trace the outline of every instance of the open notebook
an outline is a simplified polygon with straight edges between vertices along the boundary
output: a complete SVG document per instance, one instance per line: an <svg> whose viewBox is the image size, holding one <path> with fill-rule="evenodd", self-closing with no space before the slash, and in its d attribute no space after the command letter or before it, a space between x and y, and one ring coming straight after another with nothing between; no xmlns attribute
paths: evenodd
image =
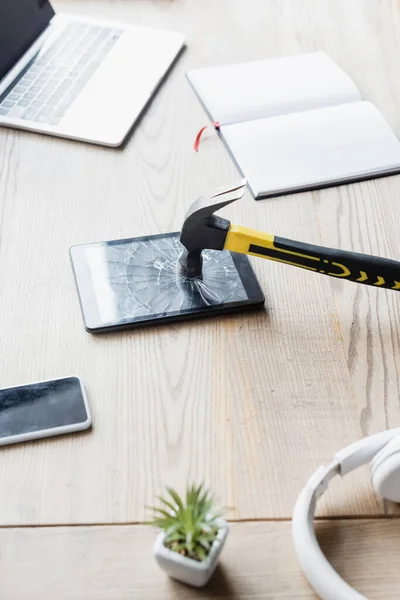
<svg viewBox="0 0 400 600"><path fill-rule="evenodd" d="M365 101L350 77L322 51L291 57L192 70L188 72L187 77L212 120L219 122L219 132L243 176L247 178L251 192L256 199L293 192L330 186L400 172L400 143L378 109L369 102Z"/></svg>

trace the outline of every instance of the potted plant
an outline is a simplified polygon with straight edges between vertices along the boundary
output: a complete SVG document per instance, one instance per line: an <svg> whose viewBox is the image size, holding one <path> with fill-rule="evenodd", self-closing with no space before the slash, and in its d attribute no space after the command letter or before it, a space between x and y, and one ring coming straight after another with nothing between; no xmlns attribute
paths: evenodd
<svg viewBox="0 0 400 600"><path fill-rule="evenodd" d="M202 587L208 582L215 569L229 530L228 523L221 518L222 512L216 510L214 499L203 485L196 486L192 485L187 488L185 502L174 489L167 488L168 496L159 498L161 506L152 508L154 514L151 523L161 530L154 547L154 555L159 566L171 577L196 587Z"/></svg>

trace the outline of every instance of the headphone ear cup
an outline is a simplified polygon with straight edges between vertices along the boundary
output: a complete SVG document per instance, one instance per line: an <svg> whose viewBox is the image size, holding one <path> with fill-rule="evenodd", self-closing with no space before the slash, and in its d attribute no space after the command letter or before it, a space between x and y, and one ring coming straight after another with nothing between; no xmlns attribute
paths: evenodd
<svg viewBox="0 0 400 600"><path fill-rule="evenodd" d="M371 481L376 493L385 499L393 502L400 503L400 437L397 437L392 440L383 448L379 451L372 461L371 466Z"/></svg>

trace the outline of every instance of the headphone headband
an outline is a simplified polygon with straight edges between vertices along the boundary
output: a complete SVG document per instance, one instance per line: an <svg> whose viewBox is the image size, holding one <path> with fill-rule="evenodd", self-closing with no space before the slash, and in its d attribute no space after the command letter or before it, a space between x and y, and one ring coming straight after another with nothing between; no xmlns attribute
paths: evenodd
<svg viewBox="0 0 400 600"><path fill-rule="evenodd" d="M375 455L389 442L394 438L400 435L400 427L376 434L348 446L336 454L334 460L327 466L320 467L311 477L297 499L292 518L292 533L295 550L300 564L307 579L316 592L325 600L368 600L359 593L343 580L327 560L319 545L315 534L313 522L317 501L327 489L330 481L337 475L343 476L372 460Z"/></svg>

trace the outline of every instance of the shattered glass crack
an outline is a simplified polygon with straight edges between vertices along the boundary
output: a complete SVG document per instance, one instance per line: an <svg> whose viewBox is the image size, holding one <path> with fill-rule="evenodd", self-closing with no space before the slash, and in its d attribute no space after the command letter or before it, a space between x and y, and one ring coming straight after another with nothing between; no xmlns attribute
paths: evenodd
<svg viewBox="0 0 400 600"><path fill-rule="evenodd" d="M177 262L183 247L176 236L140 238L127 243L114 243L107 248L107 263L109 274L109 285L118 298L118 311L122 319L151 315L158 315L246 300L248 297L229 252L207 250L203 251L203 278L186 278L179 275Z"/></svg>

